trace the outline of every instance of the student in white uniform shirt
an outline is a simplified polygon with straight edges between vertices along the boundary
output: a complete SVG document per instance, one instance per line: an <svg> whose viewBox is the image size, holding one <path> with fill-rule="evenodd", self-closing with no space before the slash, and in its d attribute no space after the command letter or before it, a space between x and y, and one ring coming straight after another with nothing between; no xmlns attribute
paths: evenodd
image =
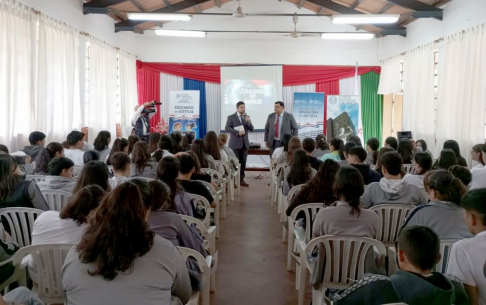
<svg viewBox="0 0 486 305"><path fill-rule="evenodd" d="M117 152L111 157L110 162L112 165L114 176L108 180L112 189L113 189L119 185L127 180L130 173L130 165L131 161L127 154L122 152Z"/></svg>
<svg viewBox="0 0 486 305"><path fill-rule="evenodd" d="M83 140L85 135L84 133L77 131L73 131L67 135L67 140L69 147L69 149L65 149L64 152L65 156L73 161L75 166L83 166L84 164L83 158L84 152L83 150L84 144Z"/></svg>
<svg viewBox="0 0 486 305"><path fill-rule="evenodd" d="M470 299L470 304L486 305L486 204L486 188L469 191L462 199L461 205L465 210L465 220L469 231L476 237L462 240L454 244L451 250L450 257L448 264L447 273L456 276L461 280Z"/></svg>
<svg viewBox="0 0 486 305"><path fill-rule="evenodd" d="M412 163L413 168L415 172L414 174L407 174L401 179L410 184L415 185L424 191L425 189L423 180L425 175L431 168L433 163L430 154L423 152L417 152L414 156Z"/></svg>
<svg viewBox="0 0 486 305"><path fill-rule="evenodd" d="M111 142L111 135L109 131L100 131L94 141L94 149L99 153L100 157L99 159L103 161L109 156L111 150L109 146Z"/></svg>
<svg viewBox="0 0 486 305"><path fill-rule="evenodd" d="M484 148L484 145L482 144L478 144L473 146L471 151L472 165L473 163L472 168L483 168L485 165L482 152Z"/></svg>
<svg viewBox="0 0 486 305"><path fill-rule="evenodd" d="M485 188L486 186L486 167L478 167L480 168L475 168L471 169L472 179L470 186L470 190L481 188ZM486 158L486 146L483 146L482 153L482 157L484 161Z"/></svg>

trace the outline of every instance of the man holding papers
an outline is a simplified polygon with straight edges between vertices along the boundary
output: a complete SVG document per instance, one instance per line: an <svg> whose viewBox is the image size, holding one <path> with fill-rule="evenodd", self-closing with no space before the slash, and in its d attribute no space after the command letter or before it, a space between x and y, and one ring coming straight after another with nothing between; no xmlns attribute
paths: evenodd
<svg viewBox="0 0 486 305"><path fill-rule="evenodd" d="M240 185L246 187L250 186L244 181L245 174L246 162L250 145L248 138L248 131L253 131L254 129L249 116L246 115L245 108L245 103L241 101L236 104L237 110L235 114L228 116L225 129L226 132L230 133L230 138L228 146L233 150L241 165L241 178Z"/></svg>

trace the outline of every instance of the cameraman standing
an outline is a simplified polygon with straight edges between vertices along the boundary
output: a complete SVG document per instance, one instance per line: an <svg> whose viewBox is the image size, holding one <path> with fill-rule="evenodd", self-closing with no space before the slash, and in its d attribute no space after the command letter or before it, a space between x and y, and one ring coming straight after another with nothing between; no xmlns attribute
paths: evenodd
<svg viewBox="0 0 486 305"><path fill-rule="evenodd" d="M148 142L150 131L149 123L150 119L154 116L158 109L155 106L155 101L150 101L152 102L147 102L142 105L135 106L135 113L132 119L132 125L135 129L135 134L143 141Z"/></svg>

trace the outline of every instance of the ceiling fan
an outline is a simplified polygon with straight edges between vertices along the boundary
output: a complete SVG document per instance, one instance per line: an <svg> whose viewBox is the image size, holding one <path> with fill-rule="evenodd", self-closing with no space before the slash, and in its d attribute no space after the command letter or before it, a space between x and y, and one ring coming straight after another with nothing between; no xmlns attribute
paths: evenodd
<svg viewBox="0 0 486 305"><path fill-rule="evenodd" d="M288 36L293 38L308 37L315 37L315 35L303 33L302 32L298 32L296 28L298 21L298 16L296 13L293 15L294 31L293 31L288 34L283 36Z"/></svg>
<svg viewBox="0 0 486 305"><path fill-rule="evenodd" d="M244 18L246 16L243 12L241 6L241 0L238 0L238 7L236 11L237 12L234 12L232 16L235 18Z"/></svg>

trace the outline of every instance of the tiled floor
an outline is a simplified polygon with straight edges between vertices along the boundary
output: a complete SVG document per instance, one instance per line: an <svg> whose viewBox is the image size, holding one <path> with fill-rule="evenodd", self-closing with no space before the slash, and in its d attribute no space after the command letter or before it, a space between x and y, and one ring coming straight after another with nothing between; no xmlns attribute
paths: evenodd
<svg viewBox="0 0 486 305"><path fill-rule="evenodd" d="M295 283L295 272L287 272L286 267L286 258L287 244L281 242L282 230L279 217L275 209L270 207L269 186L268 187L269 178L256 180L250 176L257 176L256 172L247 173L246 181L251 186L247 188L242 188L241 196L235 196L235 200L228 208L227 218L220 221L221 229L220 237L217 241L217 248L219 252L219 263L217 273L217 282L216 293L211 293L211 305L297 305L297 291L294 287ZM310 304L310 294L307 298L306 304Z"/></svg>

